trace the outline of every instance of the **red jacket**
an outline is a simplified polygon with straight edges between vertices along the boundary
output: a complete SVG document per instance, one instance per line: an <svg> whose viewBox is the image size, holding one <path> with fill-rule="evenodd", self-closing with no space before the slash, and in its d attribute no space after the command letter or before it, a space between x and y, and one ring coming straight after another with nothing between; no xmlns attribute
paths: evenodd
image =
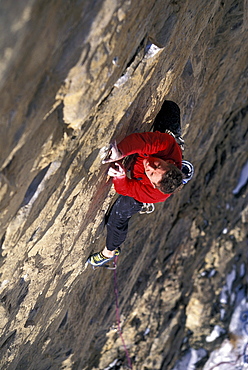
<svg viewBox="0 0 248 370"><path fill-rule="evenodd" d="M155 203L165 201L171 194L164 194L156 188L154 188L145 173L143 161L147 156L152 156L160 158L164 160L173 160L178 168L181 169L182 161L182 153L180 147L172 136L168 134L157 132L134 133L128 136L121 141L117 146L124 156L126 156L137 153L137 155L132 165L131 174L131 180L127 177L114 177L113 181L116 192L123 195L132 197L137 200L144 203Z"/></svg>

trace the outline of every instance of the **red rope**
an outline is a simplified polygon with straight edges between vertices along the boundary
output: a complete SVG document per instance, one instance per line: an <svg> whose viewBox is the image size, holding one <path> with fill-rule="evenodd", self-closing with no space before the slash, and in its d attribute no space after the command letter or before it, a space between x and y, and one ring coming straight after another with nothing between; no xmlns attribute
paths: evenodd
<svg viewBox="0 0 248 370"><path fill-rule="evenodd" d="M221 365L228 364L236 365L237 364L239 359L243 356L244 358L246 355L246 349L248 348L248 344L247 342L244 348L243 354L239 354L237 357L236 361L232 361L226 362L228 361L223 361L217 364L210 368L210 370L214 370L217 367ZM244 359L244 363L247 363L246 359ZM242 368L243 370L243 366L244 366L243 364Z"/></svg>
<svg viewBox="0 0 248 370"><path fill-rule="evenodd" d="M234 361L223 361L217 364L210 368L210 370L213 370L218 367L225 364L231 364L235 366L238 362L238 361L242 355L239 355L236 360L237 361L232 360Z"/></svg>
<svg viewBox="0 0 248 370"><path fill-rule="evenodd" d="M237 359L234 363L234 361L223 361L217 364L210 368L210 370L213 370L218 367L225 364L229 364L236 365L237 363Z"/></svg>
<svg viewBox="0 0 248 370"><path fill-rule="evenodd" d="M128 363L129 368L132 369L132 364L130 356L126 345L124 339L121 328L120 312L118 298L118 292L117 277L116 268L114 271L114 287L116 303L116 319L118 327L118 332L122 342L126 355ZM116 256L114 261L116 266L117 266L117 261L118 257Z"/></svg>

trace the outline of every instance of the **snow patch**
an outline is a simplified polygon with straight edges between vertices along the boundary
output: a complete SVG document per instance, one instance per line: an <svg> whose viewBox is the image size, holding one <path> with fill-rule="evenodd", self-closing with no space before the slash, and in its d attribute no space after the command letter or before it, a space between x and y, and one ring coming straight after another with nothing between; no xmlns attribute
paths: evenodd
<svg viewBox="0 0 248 370"><path fill-rule="evenodd" d="M213 269L205 270L199 274L201 275L199 276L206 277L210 278L214 276L215 276L217 272L216 270L212 268Z"/></svg>
<svg viewBox="0 0 248 370"><path fill-rule="evenodd" d="M144 58L147 59L154 57L161 49L162 48L160 48L154 44L153 45L152 43L147 45L145 50L145 54Z"/></svg>
<svg viewBox="0 0 248 370"><path fill-rule="evenodd" d="M102 370L110 370L115 368L115 364L116 366L119 359L118 358L116 359L112 362L105 368Z"/></svg>
<svg viewBox="0 0 248 370"><path fill-rule="evenodd" d="M221 335L225 333L225 329L224 329L217 325L215 325L213 330L210 335L206 337L206 341L208 342L212 342L216 339Z"/></svg>
<svg viewBox="0 0 248 370"><path fill-rule="evenodd" d="M205 365L203 369L206 370L225 370L238 369L242 370L248 368L248 303L245 296L236 307L232 316L231 321L229 327L229 331L232 335L233 339L232 342L227 339L223 342L220 348L212 352L209 359Z"/></svg>
<svg viewBox="0 0 248 370"><path fill-rule="evenodd" d="M248 160L243 167L241 171L240 177L237 185L233 191L231 192L235 195L237 195L239 193L243 186L245 186L248 180Z"/></svg>
<svg viewBox="0 0 248 370"><path fill-rule="evenodd" d="M245 265L243 262L240 266L240 277L243 278L244 277L246 272Z"/></svg>
<svg viewBox="0 0 248 370"><path fill-rule="evenodd" d="M9 280L3 280L2 284L1 282L0 290L2 290L9 282Z"/></svg>
<svg viewBox="0 0 248 370"><path fill-rule="evenodd" d="M223 308L221 308L220 311L220 320L223 321L224 321L226 314L226 310Z"/></svg>
<svg viewBox="0 0 248 370"><path fill-rule="evenodd" d="M216 272L215 268L214 270L213 268L209 273L208 277L211 277L215 276Z"/></svg>
<svg viewBox="0 0 248 370"><path fill-rule="evenodd" d="M229 293L230 295L231 293L233 283L236 278L236 266L233 266L233 268L231 272L227 275L227 286Z"/></svg>
<svg viewBox="0 0 248 370"><path fill-rule="evenodd" d="M146 328L144 332L144 336L148 335L150 332L150 328Z"/></svg>
<svg viewBox="0 0 248 370"><path fill-rule="evenodd" d="M225 304L229 303L228 302L228 298L229 296L232 302L235 300L235 295L232 294L232 287L233 283L236 278L236 268L234 265L232 271L228 274L226 279L226 283L223 287L220 296L220 303Z"/></svg>
<svg viewBox="0 0 248 370"><path fill-rule="evenodd" d="M124 83L128 81L129 77L128 73L125 74L119 78L115 84L113 85L118 88L124 84Z"/></svg>
<svg viewBox="0 0 248 370"><path fill-rule="evenodd" d="M178 361L174 368L171 370L195 370L196 368L196 363L201 360L201 359L207 355L207 351L205 349L201 348L197 350L196 350L192 348L182 357L182 359Z"/></svg>
<svg viewBox="0 0 248 370"><path fill-rule="evenodd" d="M113 65L115 65L119 67L118 62L118 57L114 57L112 61Z"/></svg>

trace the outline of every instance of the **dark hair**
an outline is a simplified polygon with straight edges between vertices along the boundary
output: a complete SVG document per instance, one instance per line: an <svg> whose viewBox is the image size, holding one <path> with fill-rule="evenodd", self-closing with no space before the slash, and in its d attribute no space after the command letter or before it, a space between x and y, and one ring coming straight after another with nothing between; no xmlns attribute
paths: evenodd
<svg viewBox="0 0 248 370"><path fill-rule="evenodd" d="M168 163L168 169L163 175L161 180L157 186L158 189L162 192L166 194L170 194L172 193L182 185L183 174L181 170L174 165L170 163Z"/></svg>

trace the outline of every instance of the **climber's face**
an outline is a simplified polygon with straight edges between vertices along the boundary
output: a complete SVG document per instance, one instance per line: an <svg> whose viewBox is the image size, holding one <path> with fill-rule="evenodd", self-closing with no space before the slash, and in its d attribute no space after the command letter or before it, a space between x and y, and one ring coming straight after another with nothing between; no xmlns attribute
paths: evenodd
<svg viewBox="0 0 248 370"><path fill-rule="evenodd" d="M158 185L162 179L163 175L167 172L168 168L168 166L167 161L165 161L159 158L153 157L147 157L149 158L143 160L143 163L146 175L154 187L154 188L158 186Z"/></svg>

